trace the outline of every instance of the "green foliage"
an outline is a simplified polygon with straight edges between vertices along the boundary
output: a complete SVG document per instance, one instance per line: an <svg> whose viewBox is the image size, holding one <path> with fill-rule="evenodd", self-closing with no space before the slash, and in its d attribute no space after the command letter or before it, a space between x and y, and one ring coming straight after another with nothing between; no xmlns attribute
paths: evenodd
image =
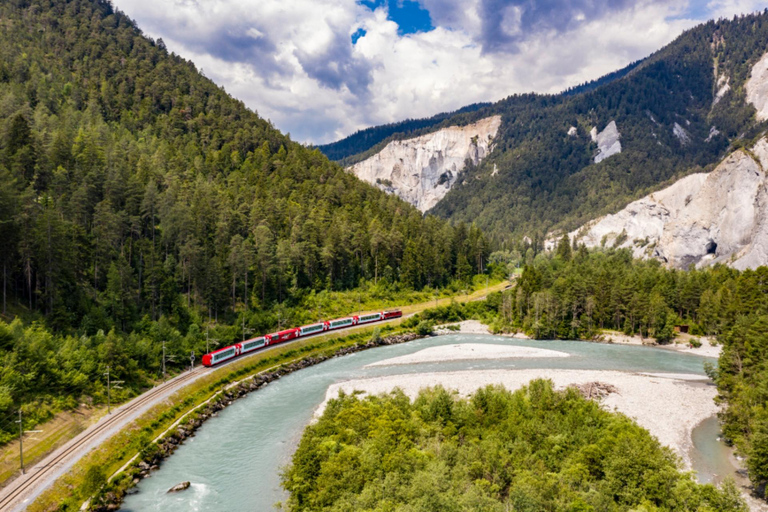
<svg viewBox="0 0 768 512"><path fill-rule="evenodd" d="M416 333L423 336L427 336L433 334L434 324L427 320L421 320L416 327Z"/></svg>
<svg viewBox="0 0 768 512"><path fill-rule="evenodd" d="M513 393L497 387L483 388L467 399L460 399L441 388L423 390L412 403L400 390L384 395L362 398L343 394L330 402L319 422L307 427L290 466L282 476L283 487L291 494L285 508L290 511L435 511L576 510L741 511L746 509L733 488L726 486L721 490L695 483L691 474L679 471L676 456L627 417L602 410L596 403L583 399L575 390L554 391L551 381L538 380Z"/></svg>
<svg viewBox="0 0 768 512"><path fill-rule="evenodd" d="M612 329L654 338L661 343L667 343L674 338L674 326L680 323L694 324L705 335L719 335L729 330L739 316L759 312L768 313L768 267L741 272L722 266L684 271L665 268L655 261L633 260L628 250L588 251L581 246L569 261L560 254L538 257L534 263L526 265L514 288L504 293L499 302L498 319L507 330L522 330L537 338L590 339L602 329Z"/></svg>
<svg viewBox="0 0 768 512"><path fill-rule="evenodd" d="M474 273L482 272L490 249L482 234L473 226L451 226L432 217L426 219L414 208L354 178L313 149L297 145L200 74L192 65L143 36L128 18L106 2L33 0L22 5L2 4L3 31L0 35L0 60L8 72L0 83L0 229L5 236L0 261L7 264L2 276L16 306L44 313L47 324L57 329L94 334L98 329L131 332L146 314L152 321L164 316L185 333L194 311L233 322L239 309L265 309L276 303L298 303L308 290L349 290L365 280L420 289L427 285L446 287L456 278L469 282Z"/></svg>
<svg viewBox="0 0 768 512"><path fill-rule="evenodd" d="M675 324L690 324L703 334L717 336L723 348L718 365L705 364L705 372L717 383L720 398L727 406L721 414L725 436L746 456L750 477L756 488L762 489L768 480L768 382L768 267L739 271L719 265L710 268L681 271L663 267L658 262L633 260L628 250L588 251L581 246L569 262L557 255L541 256L526 267L512 290L489 298L495 319L489 322L498 330L524 331L537 338L590 339L602 329L621 330L628 335L638 333L664 343L672 339ZM701 341L694 338L690 343L700 347Z"/></svg>
<svg viewBox="0 0 768 512"><path fill-rule="evenodd" d="M747 458L747 467L750 478L756 488L764 491L768 478L768 365L768 315L761 309L752 314L737 317L734 326L720 337L723 344L716 380L720 397L727 403L727 408L720 415L724 422L724 433Z"/></svg>

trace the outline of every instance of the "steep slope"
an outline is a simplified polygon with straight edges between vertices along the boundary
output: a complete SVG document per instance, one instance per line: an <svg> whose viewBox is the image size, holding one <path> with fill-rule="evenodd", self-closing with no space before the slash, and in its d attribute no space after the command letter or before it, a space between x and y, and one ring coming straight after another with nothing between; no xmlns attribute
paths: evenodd
<svg viewBox="0 0 768 512"><path fill-rule="evenodd" d="M690 173L709 170L724 157L733 141L753 139L763 128L763 118L755 115L754 96L763 97L763 87L746 85L753 67L768 50L768 12L727 20L711 21L686 32L667 47L623 71L586 87L553 96L530 94L512 96L482 110L483 115L502 115L502 120L492 153L439 201L431 212L454 221L473 221L499 239L531 236L559 228L570 230L599 215L614 212L665 183Z"/></svg>
<svg viewBox="0 0 768 512"><path fill-rule="evenodd" d="M632 203L619 212L596 220L569 234L571 241L591 247L603 246L627 248L633 251L635 257L658 259L676 268L687 268L692 265L701 266L717 263L729 264L739 269L754 268L768 263L768 181L765 176L768 163L768 139L762 137L750 151L738 150L731 154L713 172L692 174L661 190Z"/></svg>
<svg viewBox="0 0 768 512"><path fill-rule="evenodd" d="M406 279L410 287L449 282L467 237L465 229L453 229L434 219L424 220L416 209L362 182L314 150L297 145L200 74L195 67L144 36L124 14L113 10L110 3L94 0L33 0L0 4L0 201L4 289L12 305L42 312L51 325L65 329L129 331L145 315L154 320L167 315L185 332L193 311L228 315L245 308L265 311L271 304L299 298L310 289L346 289L368 278L394 283ZM429 244L434 248L411 255L417 245ZM478 260L476 254L463 254L470 262ZM274 321L262 316L257 322Z"/></svg>
<svg viewBox="0 0 768 512"><path fill-rule="evenodd" d="M501 121L501 116L493 116L469 125L448 127L416 138L392 141L378 153L354 165L350 169L359 178L397 195L424 212L435 206L458 180L467 167L478 165L490 152Z"/></svg>
<svg viewBox="0 0 768 512"><path fill-rule="evenodd" d="M26 0L0 3L0 313L0 416L7 418L24 408L25 429L61 410L106 400L104 372L124 382L111 398L122 401L161 377L161 360L180 370L190 356L253 334L314 321L332 308L351 309L344 295L330 293L364 285L380 300L430 285L447 286L458 277L466 281L486 260L488 246L479 230L424 217L416 208L357 179L318 151L293 142L162 45L146 38L130 19L102 0ZM0 421L0 444L18 435L19 425Z"/></svg>

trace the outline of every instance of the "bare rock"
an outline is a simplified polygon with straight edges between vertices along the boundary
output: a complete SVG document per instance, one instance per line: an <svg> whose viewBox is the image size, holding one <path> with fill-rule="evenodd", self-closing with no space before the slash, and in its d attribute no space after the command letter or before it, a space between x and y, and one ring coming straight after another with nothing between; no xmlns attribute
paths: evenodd
<svg viewBox="0 0 768 512"><path fill-rule="evenodd" d="M457 181L468 160L477 165L493 150L493 139L496 135L501 124L501 116L492 116L466 126L451 126L429 134L410 139L392 141L378 153L354 165L350 169L358 178L373 184L386 191L397 195L423 212L427 211L443 198Z"/></svg>
<svg viewBox="0 0 768 512"><path fill-rule="evenodd" d="M746 84L747 101L753 105L757 110L756 115L757 121L763 121L768 119L768 53L766 53L752 68L750 77Z"/></svg>
<svg viewBox="0 0 768 512"><path fill-rule="evenodd" d="M190 483L189 481L185 481L178 484L174 486L167 491L167 493L175 493L183 491L189 488L190 487Z"/></svg>
<svg viewBox="0 0 768 512"><path fill-rule="evenodd" d="M724 263L740 269L753 268L768 263L768 180L764 169L768 167L768 139L762 138L752 149L751 154L743 150L736 151L723 160L713 172L688 175L670 186L634 202L619 212L595 220L570 234L571 239L590 247L610 247L629 248L636 258L656 258L675 268L701 267L716 263ZM546 242L549 248L556 246L556 236Z"/></svg>
<svg viewBox="0 0 768 512"><path fill-rule="evenodd" d="M597 153L594 158L594 163L599 163L609 157L621 153L620 134L615 121L611 121L602 131L598 133L595 127L590 133L593 141L597 143L598 147Z"/></svg>

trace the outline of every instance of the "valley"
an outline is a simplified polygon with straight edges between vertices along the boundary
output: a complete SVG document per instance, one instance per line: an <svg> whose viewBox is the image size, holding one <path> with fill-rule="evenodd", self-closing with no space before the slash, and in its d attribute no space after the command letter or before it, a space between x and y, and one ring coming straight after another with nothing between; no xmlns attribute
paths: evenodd
<svg viewBox="0 0 768 512"><path fill-rule="evenodd" d="M576 511L743 512L768 510L768 116L768 11L736 4L674 5L563 2L347 2L289 0L153 3L128 0L12 0L0 4L0 461L0 511L284 510L293 512Z"/></svg>

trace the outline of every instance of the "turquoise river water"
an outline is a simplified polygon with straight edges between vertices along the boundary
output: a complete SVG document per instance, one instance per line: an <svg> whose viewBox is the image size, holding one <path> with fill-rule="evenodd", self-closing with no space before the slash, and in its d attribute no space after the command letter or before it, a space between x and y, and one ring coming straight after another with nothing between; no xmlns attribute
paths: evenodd
<svg viewBox="0 0 768 512"><path fill-rule="evenodd" d="M521 368L639 371L703 374L704 363L713 359L647 347L611 345L572 341L534 341L484 335L459 334L422 339L399 345L376 348L331 360L286 376L234 403L209 420L150 477L139 483L138 493L127 497L122 510L132 512L143 512L183 510L203 512L249 512L274 510L275 504L286 497L280 486L280 470L288 464L303 430L324 398L328 385L345 380L386 375L443 371ZM435 346L467 342L502 344L548 348L569 353L572 357L476 361L458 361L412 365L365 368L368 364ZM723 474L732 473L727 451L717 439L718 431L716 419L711 419L693 432L694 447L693 464L702 481L718 481ZM166 494L169 488L182 481L191 481L191 487L182 493Z"/></svg>

